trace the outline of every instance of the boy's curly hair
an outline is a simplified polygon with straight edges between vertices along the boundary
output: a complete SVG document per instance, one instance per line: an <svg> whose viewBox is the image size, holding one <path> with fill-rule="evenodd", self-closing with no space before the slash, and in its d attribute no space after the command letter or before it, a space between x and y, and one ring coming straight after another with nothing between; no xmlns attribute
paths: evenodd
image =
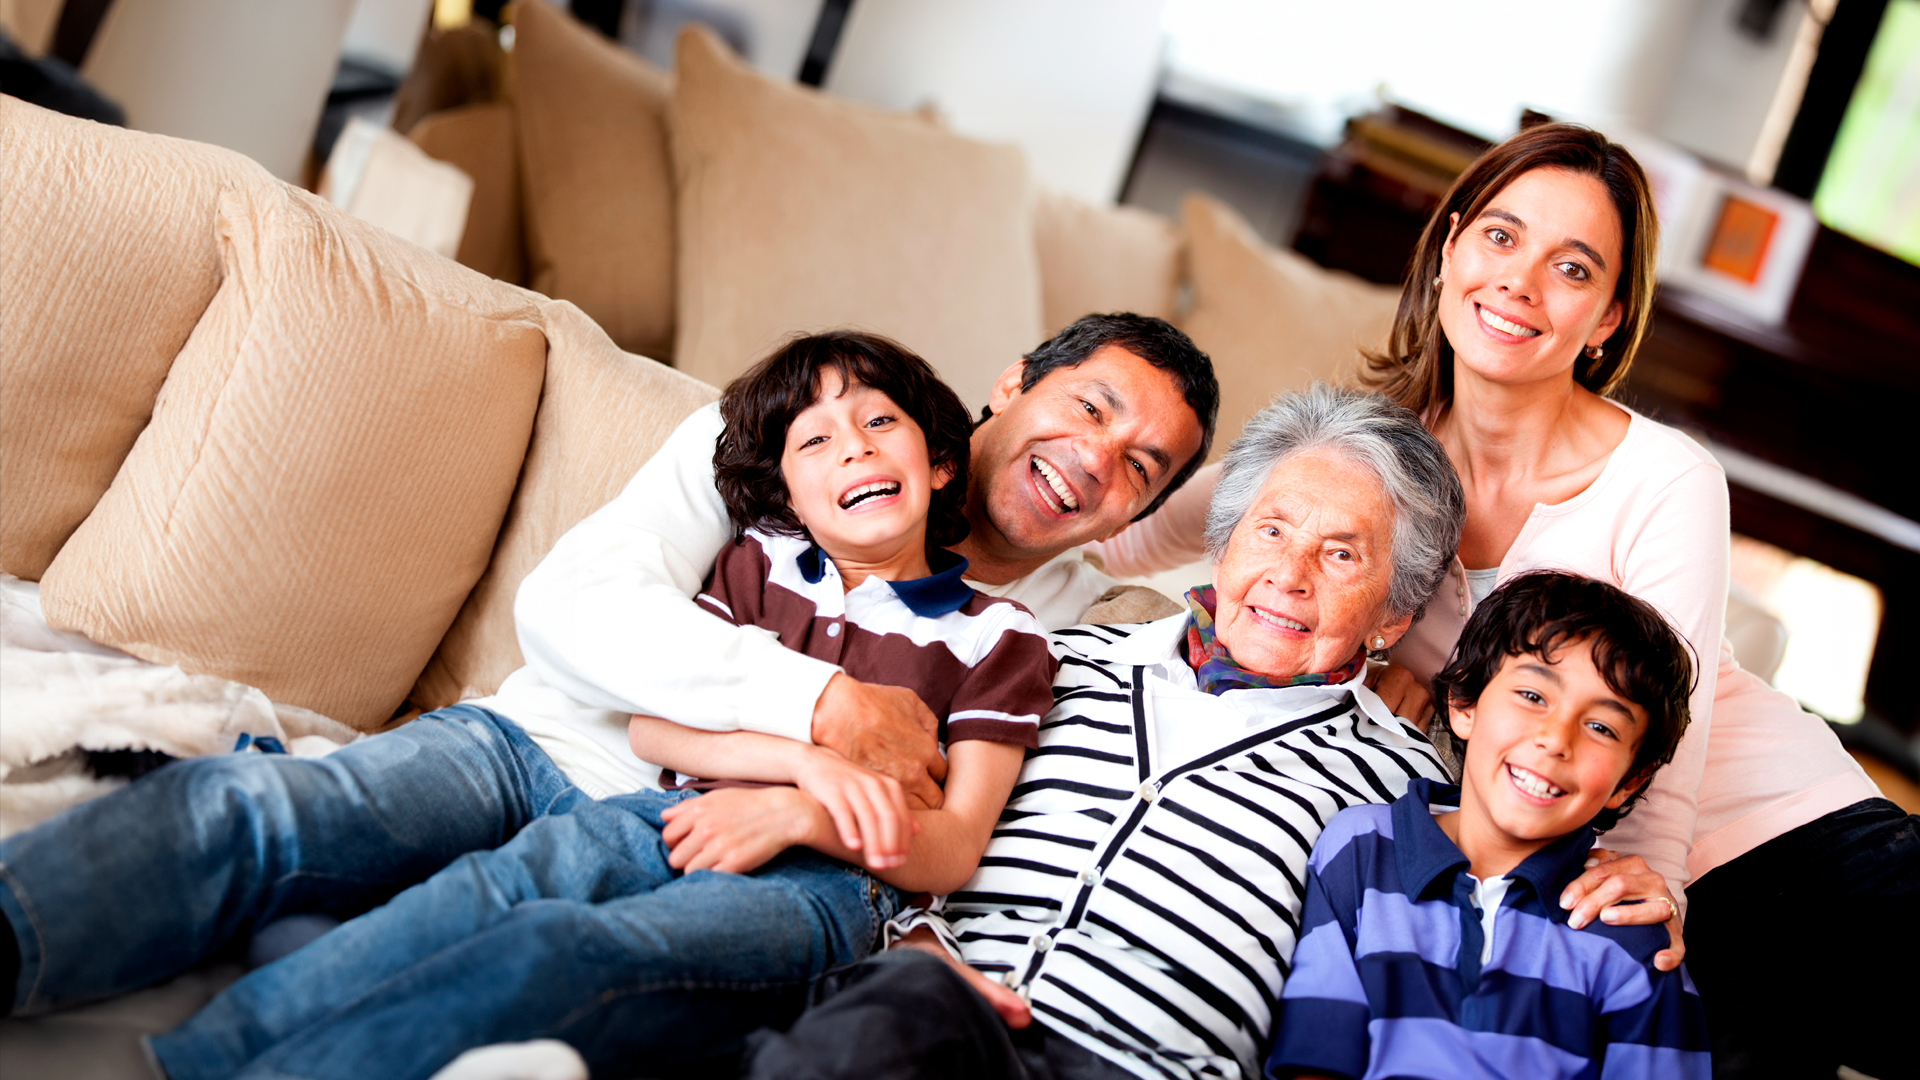
<svg viewBox="0 0 1920 1080"><path fill-rule="evenodd" d="M936 475L944 467L952 468L952 479L932 493L927 518L928 551L957 544L970 531L965 511L972 422L964 405L927 362L891 339L860 331L838 330L794 338L728 385L719 403L724 426L714 453L716 485L735 530L757 529L770 534L805 537L808 533L791 508L781 462L788 430L795 417L819 400L823 373L837 370L845 386L864 385L884 393L919 426L926 439L929 461Z"/></svg>
<svg viewBox="0 0 1920 1080"><path fill-rule="evenodd" d="M1434 701L1440 705L1445 734L1459 760L1464 760L1466 742L1451 729L1451 708L1471 707L1508 657L1530 654L1546 660L1565 645L1588 641L1595 667L1615 693L1647 710L1648 723L1624 782L1650 779L1657 769L1671 760L1689 721L1689 697L1694 685L1694 665L1687 645L1651 606L1610 584L1566 572L1536 571L1518 576L1501 585L1474 610L1446 667L1432 679ZM1618 810L1601 809L1590 824L1597 833L1611 829L1646 792L1645 782Z"/></svg>

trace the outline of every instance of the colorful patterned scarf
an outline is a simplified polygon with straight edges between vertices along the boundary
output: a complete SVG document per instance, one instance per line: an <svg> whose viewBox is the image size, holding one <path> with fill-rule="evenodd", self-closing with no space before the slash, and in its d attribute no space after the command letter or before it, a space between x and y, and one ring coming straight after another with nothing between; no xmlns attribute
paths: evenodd
<svg viewBox="0 0 1920 1080"><path fill-rule="evenodd" d="M1188 662L1194 668L1200 689L1215 695L1238 689L1338 684L1349 681L1363 669L1367 653L1362 649L1346 664L1330 672L1305 674L1288 678L1268 676L1249 671L1234 661L1225 647L1215 640L1214 614L1217 606L1215 589L1211 586L1200 586L1186 592L1191 617L1187 633Z"/></svg>

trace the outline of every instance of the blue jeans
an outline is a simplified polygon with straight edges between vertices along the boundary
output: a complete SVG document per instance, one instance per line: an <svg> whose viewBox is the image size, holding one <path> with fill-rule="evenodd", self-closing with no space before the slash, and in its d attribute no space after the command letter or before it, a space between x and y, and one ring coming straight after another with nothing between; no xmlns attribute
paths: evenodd
<svg viewBox="0 0 1920 1080"><path fill-rule="evenodd" d="M235 1076L312 1078L427 1077L464 1049L493 1042L557 1037L579 1050L596 1073L678 1067L731 1051L755 1028L797 1015L813 977L868 955L881 925L899 905L899 895L858 869L803 849L790 850L751 875L673 871L661 836L661 812L692 794L643 792L573 807L533 823L498 850L466 855L426 882L234 984L185 1025L150 1042L172 1080Z"/></svg>
<svg viewBox="0 0 1920 1080"><path fill-rule="evenodd" d="M189 760L164 767L120 791L70 810L41 826L0 843L0 907L15 930L22 966L14 1001L16 1012L31 1013L128 992L179 974L257 927L285 915L313 911L348 918L429 877L464 853L496 847L545 814L588 801L516 725L484 709L456 705L315 760L249 753Z"/></svg>

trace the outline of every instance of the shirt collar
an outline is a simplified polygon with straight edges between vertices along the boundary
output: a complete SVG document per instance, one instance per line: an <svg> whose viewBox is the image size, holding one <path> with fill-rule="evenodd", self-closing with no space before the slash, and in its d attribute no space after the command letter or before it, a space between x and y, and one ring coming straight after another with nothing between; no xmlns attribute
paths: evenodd
<svg viewBox="0 0 1920 1080"><path fill-rule="evenodd" d="M957 611L972 599L976 593L962 580L969 561L955 553L937 548L929 556L935 572L926 577L888 582L896 596L916 615L925 618L936 618ZM803 578L810 584L819 584L825 575L829 560L818 543L809 543L796 560Z"/></svg>
<svg viewBox="0 0 1920 1080"><path fill-rule="evenodd" d="M1395 856L1402 883L1408 895L1416 898L1426 895L1430 886L1444 874L1450 884L1455 872L1466 870L1469 860L1441 829L1428 805L1459 806L1460 787L1416 776L1409 784L1407 794L1392 805ZM1563 920L1567 915L1554 903L1543 902L1553 897L1579 873L1596 838L1590 826L1585 826L1533 853L1506 876L1528 882L1546 910Z"/></svg>

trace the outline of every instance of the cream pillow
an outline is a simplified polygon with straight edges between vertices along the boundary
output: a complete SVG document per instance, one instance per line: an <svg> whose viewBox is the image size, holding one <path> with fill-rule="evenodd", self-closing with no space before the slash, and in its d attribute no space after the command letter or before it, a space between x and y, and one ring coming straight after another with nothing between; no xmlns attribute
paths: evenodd
<svg viewBox="0 0 1920 1080"><path fill-rule="evenodd" d="M995 376L1042 340L1031 192L1019 150L969 141L913 115L889 113L769 80L740 63L708 30L683 31L678 44L675 94L669 108L678 202L680 288L675 366L714 385L723 385L792 334L850 325L889 335L930 361L973 409L983 405Z"/></svg>
<svg viewBox="0 0 1920 1080"><path fill-rule="evenodd" d="M224 195L218 224L225 281L172 367L148 425L96 509L56 557L41 582L48 622L150 660L257 686L277 701L303 706L365 731L380 726L403 700L487 564L526 449L539 396L546 351L536 297L413 247L303 192L279 186Z"/></svg>
<svg viewBox="0 0 1920 1080"><path fill-rule="evenodd" d="M1398 289L1365 282L1347 273L1324 269L1297 253L1266 245L1236 212L1209 196L1193 193L1182 204L1192 285L1192 306L1179 325L1212 358L1222 391L1218 428L1212 455L1216 460L1248 419L1278 394L1320 381L1345 381L1357 367L1361 349L1383 346L1397 305Z"/></svg>
<svg viewBox="0 0 1920 1080"><path fill-rule="evenodd" d="M35 581L103 494L149 417L169 367L221 283L214 218L222 190L278 184L258 164L229 150L77 120L0 95L0 507L0 571Z"/></svg>
<svg viewBox="0 0 1920 1080"><path fill-rule="evenodd" d="M643 357L622 352L576 306L562 301L543 304L549 345L546 380L519 485L489 566L409 697L413 704L426 711L495 691L505 677L524 663L517 641L511 608L520 582L565 531L615 497L685 417L718 396L714 388Z"/></svg>
<svg viewBox="0 0 1920 1080"><path fill-rule="evenodd" d="M1172 319L1183 268L1183 243L1177 226L1158 215L1132 206L1098 207L1062 193L1041 192L1036 209L1035 228L1042 289L1045 333L1051 335L1088 313L1126 312Z"/></svg>
<svg viewBox="0 0 1920 1080"><path fill-rule="evenodd" d="M674 292L673 193L664 116L672 82L669 76L615 45L544 0L528 0L513 6L514 44L510 57L532 289L577 304L624 349L665 359L673 344Z"/></svg>

